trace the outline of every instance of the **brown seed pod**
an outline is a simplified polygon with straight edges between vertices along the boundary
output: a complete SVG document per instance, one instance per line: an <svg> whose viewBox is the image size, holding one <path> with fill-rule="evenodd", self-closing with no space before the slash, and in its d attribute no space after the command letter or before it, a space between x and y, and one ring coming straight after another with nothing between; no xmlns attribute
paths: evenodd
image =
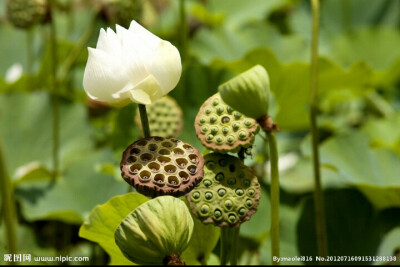
<svg viewBox="0 0 400 267"><path fill-rule="evenodd" d="M251 216L256 212L259 202L261 191L257 178L252 172L250 168L246 166L237 158L226 154L210 153L205 156L204 176L202 181L189 193L186 196L193 214L206 224L210 223L219 226L235 227L250 219Z"/></svg>
<svg viewBox="0 0 400 267"><path fill-rule="evenodd" d="M199 151L192 146L182 141L172 138L154 137L154 136L139 140L130 145L123 153L120 165L121 174L125 181L136 188L137 191L147 196L155 197L162 195L182 196L188 192L202 179L203 175L204 160Z"/></svg>
<svg viewBox="0 0 400 267"><path fill-rule="evenodd" d="M242 148L247 148L253 144L255 136L259 130L258 124L254 119L247 117L236 111L225 103L223 101L218 92L205 101L201 107L195 119L195 127L197 136L205 147L215 151L223 153L230 152L236 153Z"/></svg>

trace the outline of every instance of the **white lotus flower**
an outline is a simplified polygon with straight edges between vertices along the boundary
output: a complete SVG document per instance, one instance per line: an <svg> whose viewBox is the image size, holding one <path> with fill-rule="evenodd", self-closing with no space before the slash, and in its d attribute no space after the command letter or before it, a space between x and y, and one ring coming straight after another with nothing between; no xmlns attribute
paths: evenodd
<svg viewBox="0 0 400 267"><path fill-rule="evenodd" d="M101 29L96 49L89 48L89 55L83 79L83 87L90 98L116 105L122 105L132 102L143 104L150 104L159 99L171 91L177 84L180 78L182 69L180 55L176 47L169 42L161 39L150 32L136 22L132 21L128 30L118 25L116 27L116 33L108 27L107 31Z"/></svg>

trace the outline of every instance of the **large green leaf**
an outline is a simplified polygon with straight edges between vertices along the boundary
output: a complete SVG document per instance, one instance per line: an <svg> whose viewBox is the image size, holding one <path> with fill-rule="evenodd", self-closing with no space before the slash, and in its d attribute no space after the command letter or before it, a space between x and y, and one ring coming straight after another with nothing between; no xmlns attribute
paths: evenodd
<svg viewBox="0 0 400 267"><path fill-rule="evenodd" d="M79 236L97 243L111 256L111 264L122 265L132 265L133 263L126 258L115 243L114 235L115 231L123 219L131 212L140 205L149 199L139 193L130 193L123 195L114 197L104 204L96 206L92 211L81 227L79 232Z"/></svg>
<svg viewBox="0 0 400 267"><path fill-rule="evenodd" d="M344 135L330 139L321 146L321 161L330 165L335 168L336 172L348 183L357 187L375 204L377 208L382 209L390 207L400 207L400 158L396 154L389 150L383 148L374 150L370 150L367 136L360 133L352 133L354 134Z"/></svg>
<svg viewBox="0 0 400 267"><path fill-rule="evenodd" d="M94 206L105 201L114 196L127 191L127 185L122 181L116 181L113 176L107 175L100 172L103 163L113 161L112 155L110 151L101 151L89 155L76 162L69 164L52 187L44 186L40 186L35 183L28 183L20 184L18 188L18 193L22 203L22 212L27 220L33 221L35 220L50 219L61 220L66 222L80 224L88 215ZM33 197L35 192L41 195Z"/></svg>
<svg viewBox="0 0 400 267"><path fill-rule="evenodd" d="M329 255L342 256L367 256L376 255L382 231L378 214L373 207L363 195L354 189L346 189L344 190L329 190L324 193L327 236ZM313 198L308 198L304 204L302 213L297 226L297 242L300 255L307 256L313 256L313 261L309 262L305 262L305 264L319 264L315 260L318 254L317 250L315 224L314 205ZM367 264L370 262L355 262L331 261L330 264L338 265L347 264Z"/></svg>

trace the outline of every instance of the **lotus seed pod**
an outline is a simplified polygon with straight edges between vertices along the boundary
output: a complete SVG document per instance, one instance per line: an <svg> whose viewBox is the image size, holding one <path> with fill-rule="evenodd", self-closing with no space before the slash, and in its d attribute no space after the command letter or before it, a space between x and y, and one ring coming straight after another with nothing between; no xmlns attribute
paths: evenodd
<svg viewBox="0 0 400 267"><path fill-rule="evenodd" d="M124 28L128 28L130 24L133 19L138 20L142 14L142 6L141 1L137 0L99 0L101 7L102 12L106 20L112 24L117 24L124 27Z"/></svg>
<svg viewBox="0 0 400 267"><path fill-rule="evenodd" d="M150 265L163 265L171 257L175 256L179 257L189 244L193 231L194 223L190 213L185 203L181 200L177 198L169 196L162 196L148 201L139 206L124 219L115 231L115 241L122 252L128 259L137 264Z"/></svg>
<svg viewBox="0 0 400 267"><path fill-rule="evenodd" d="M237 158L226 154L210 153L204 157L205 163L203 180L189 193L186 196L193 214L206 224L211 223L220 226L224 226L235 227L248 220L256 211L258 206L261 190L257 178L253 174L250 168L246 166Z"/></svg>
<svg viewBox="0 0 400 267"><path fill-rule="evenodd" d="M203 103L197 115L195 121L195 126L197 135L203 145L212 150L223 153L230 152L238 152L242 148L247 148L253 144L255 136L259 130L257 122L253 119L245 116L224 103L218 92Z"/></svg>
<svg viewBox="0 0 400 267"><path fill-rule="evenodd" d="M222 98L227 104L245 115L254 119L258 119L267 114L268 114L269 98L270 91L269 78L267 71L261 65L257 65L242 73L223 84L218 88Z"/></svg>
<svg viewBox="0 0 400 267"><path fill-rule="evenodd" d="M164 97L150 105L146 105L146 109L149 121L150 132L154 136L159 136L168 138L173 137L177 137L181 133L183 125L183 114L181 108L173 98L168 96L164 96ZM142 130L142 125L141 123L139 110L136 111L135 121L138 127Z"/></svg>
<svg viewBox="0 0 400 267"><path fill-rule="evenodd" d="M15 27L23 29L27 29L36 24L44 22L48 13L48 7L47 0L7 0L7 6L6 4L7 12L7 18Z"/></svg>
<svg viewBox="0 0 400 267"><path fill-rule="evenodd" d="M203 177L203 172L204 160L199 151L191 145L176 139L159 137L148 137L137 141L132 144L124 151L120 165L121 171L121 175L127 183L135 187L137 191L147 196L155 197L162 195L182 196L191 190Z"/></svg>

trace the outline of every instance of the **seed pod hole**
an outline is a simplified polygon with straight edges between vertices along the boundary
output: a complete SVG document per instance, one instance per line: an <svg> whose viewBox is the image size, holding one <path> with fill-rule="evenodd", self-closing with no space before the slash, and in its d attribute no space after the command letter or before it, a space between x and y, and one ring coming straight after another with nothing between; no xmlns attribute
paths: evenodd
<svg viewBox="0 0 400 267"><path fill-rule="evenodd" d="M149 150L154 152L155 151L156 151L158 147L157 146L156 144L150 144L148 147Z"/></svg>
<svg viewBox="0 0 400 267"><path fill-rule="evenodd" d="M221 123L226 124L224 123L229 123L230 122L230 118L227 116L225 116L221 118Z"/></svg>
<svg viewBox="0 0 400 267"><path fill-rule="evenodd" d="M182 171L180 173L179 171L179 176L183 182L185 182L189 181L189 176L186 172Z"/></svg>
<svg viewBox="0 0 400 267"><path fill-rule="evenodd" d="M146 140L142 140L138 142L137 141L136 145L143 146L144 146L148 143L147 142Z"/></svg>
<svg viewBox="0 0 400 267"><path fill-rule="evenodd" d="M210 210L209 206L207 205L202 205L200 209L200 211L201 215L206 216L209 214Z"/></svg>
<svg viewBox="0 0 400 267"><path fill-rule="evenodd" d="M140 174L140 178L144 180L149 180L151 176L151 173L150 172L145 170L146 171L142 171Z"/></svg>
<svg viewBox="0 0 400 267"><path fill-rule="evenodd" d="M243 185L246 187L250 186L251 185L251 181L246 179L246 180L243 181Z"/></svg>
<svg viewBox="0 0 400 267"><path fill-rule="evenodd" d="M192 151L193 149L193 147L189 145L185 144L184 146L183 144L183 148L189 151Z"/></svg>
<svg viewBox="0 0 400 267"><path fill-rule="evenodd" d="M218 190L218 195L221 197L225 196L226 192L226 190L222 188Z"/></svg>
<svg viewBox="0 0 400 267"><path fill-rule="evenodd" d="M205 195L205 199L207 200L211 200L213 197L213 193L211 192L206 192Z"/></svg>
<svg viewBox="0 0 400 267"><path fill-rule="evenodd" d="M176 163L180 168L184 168L188 163L188 161L184 158L178 158L177 160L176 158Z"/></svg>
<svg viewBox="0 0 400 267"><path fill-rule="evenodd" d="M169 155L170 153L170 151L166 149L161 149L158 153L161 155Z"/></svg>
<svg viewBox="0 0 400 267"><path fill-rule="evenodd" d="M228 218L231 223L234 223L236 220L236 215L234 214L229 214Z"/></svg>
<svg viewBox="0 0 400 267"><path fill-rule="evenodd" d="M217 219L222 217L222 213L221 210L217 209L214 211L214 215L216 219L217 217Z"/></svg>
<svg viewBox="0 0 400 267"><path fill-rule="evenodd" d="M253 204L252 200L248 199L246 201L246 205L247 207L251 207Z"/></svg>
<svg viewBox="0 0 400 267"><path fill-rule="evenodd" d="M145 153L141 155L140 158L141 160L146 162L151 160L153 157L154 156L148 153Z"/></svg>
<svg viewBox="0 0 400 267"><path fill-rule="evenodd" d="M150 162L152 163L148 164L148 168L153 172L155 172L159 171L160 167L160 166L159 164L155 162Z"/></svg>
<svg viewBox="0 0 400 267"><path fill-rule="evenodd" d="M215 177L216 180L220 182L224 179L224 174L222 173L218 173Z"/></svg>
<svg viewBox="0 0 400 267"><path fill-rule="evenodd" d="M130 154L132 154L136 155L140 154L141 150L140 152L140 149L136 148L134 148L130 150Z"/></svg>
<svg viewBox="0 0 400 267"><path fill-rule="evenodd" d="M224 204L227 209L230 210L232 208L233 204L231 200L226 200Z"/></svg>
<svg viewBox="0 0 400 267"><path fill-rule="evenodd" d="M234 185L236 183L236 179L234 178L230 178L230 180L229 178L227 182L228 184L229 185Z"/></svg>
<svg viewBox="0 0 400 267"><path fill-rule="evenodd" d="M191 165L187 168L189 172L192 176L193 175L196 174L197 170L196 171L196 166L195 165Z"/></svg>
<svg viewBox="0 0 400 267"><path fill-rule="evenodd" d="M161 156L156 159L162 164L169 163L171 160L169 157Z"/></svg>
<svg viewBox="0 0 400 267"><path fill-rule="evenodd" d="M220 159L218 162L221 167L225 167L227 165L227 161L224 159Z"/></svg>
<svg viewBox="0 0 400 267"><path fill-rule="evenodd" d="M201 195L199 192L194 192L193 191L192 198L197 200L200 199Z"/></svg>
<svg viewBox="0 0 400 267"><path fill-rule="evenodd" d="M238 210L238 214L241 216L244 216L246 213L246 209L243 207L242 207Z"/></svg>
<svg viewBox="0 0 400 267"><path fill-rule="evenodd" d="M234 172L235 170L235 165L231 164L229 166L229 170L230 172Z"/></svg>
<svg viewBox="0 0 400 267"><path fill-rule="evenodd" d="M250 196L254 196L255 192L253 189L249 189L248 192L249 197Z"/></svg>
<svg viewBox="0 0 400 267"><path fill-rule="evenodd" d="M170 142L163 142L162 145L163 146L167 148L170 148L174 145Z"/></svg>
<svg viewBox="0 0 400 267"><path fill-rule="evenodd" d="M178 178L175 176L169 176L168 179L168 185L175 187L179 186L180 182Z"/></svg>
<svg viewBox="0 0 400 267"><path fill-rule="evenodd" d="M175 155L183 155L184 153L184 151L183 150L179 148L175 148L173 151Z"/></svg>
<svg viewBox="0 0 400 267"><path fill-rule="evenodd" d="M239 189L241 188L237 189L236 188L236 193L238 196L242 196L244 193L243 189Z"/></svg>
<svg viewBox="0 0 400 267"><path fill-rule="evenodd" d="M133 164L135 165L131 165L130 168L130 172L135 174L139 172L141 170L142 166L141 164Z"/></svg>
<svg viewBox="0 0 400 267"><path fill-rule="evenodd" d="M163 174L157 174L154 178L154 182L157 184L164 184L164 182L165 178Z"/></svg>
<svg viewBox="0 0 400 267"><path fill-rule="evenodd" d="M164 138L156 136L154 138L155 141L159 142L164 140Z"/></svg>
<svg viewBox="0 0 400 267"><path fill-rule="evenodd" d="M190 154L189 157L190 161L195 164L198 163L199 159L195 154Z"/></svg>
<svg viewBox="0 0 400 267"><path fill-rule="evenodd" d="M215 167L215 162L213 161L209 161L206 163L206 167L210 170L213 170Z"/></svg>
<svg viewBox="0 0 400 267"><path fill-rule="evenodd" d="M176 166L172 165L168 165L164 167L165 172L170 173L175 173L176 171Z"/></svg>
<svg viewBox="0 0 400 267"><path fill-rule="evenodd" d="M203 182L206 187L208 187L212 185L212 182L210 180L206 179L204 179Z"/></svg>
<svg viewBox="0 0 400 267"><path fill-rule="evenodd" d="M137 161L137 158L134 156L129 156L127 160L127 163L133 163Z"/></svg>

